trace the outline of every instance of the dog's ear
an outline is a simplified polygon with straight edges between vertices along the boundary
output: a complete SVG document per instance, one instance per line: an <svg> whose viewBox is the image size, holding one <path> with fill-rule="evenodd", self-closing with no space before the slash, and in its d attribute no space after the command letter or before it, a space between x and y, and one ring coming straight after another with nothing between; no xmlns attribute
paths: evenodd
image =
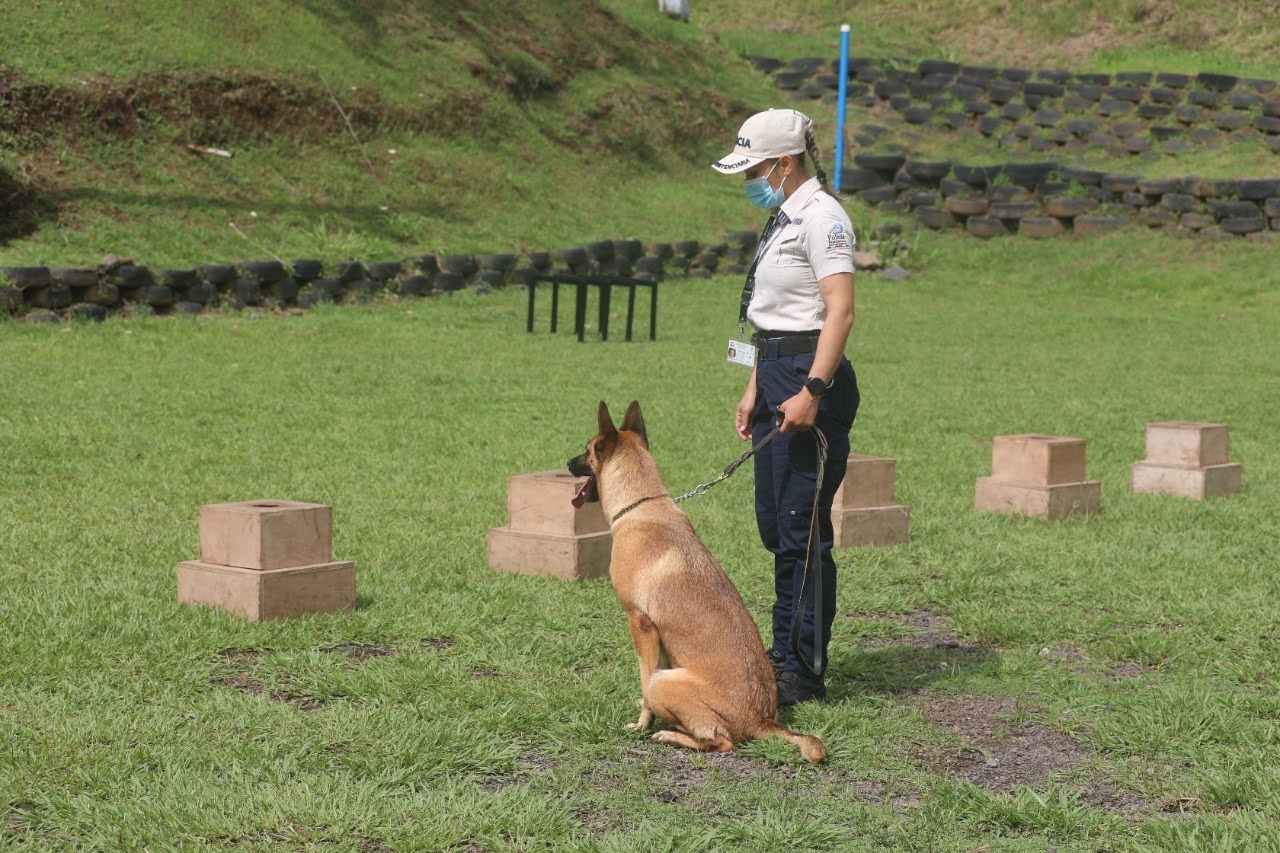
<svg viewBox="0 0 1280 853"><path fill-rule="evenodd" d="M605 401L601 400L599 407L598 414L599 434L606 437L616 436L617 430L615 427Z"/></svg>
<svg viewBox="0 0 1280 853"><path fill-rule="evenodd" d="M647 435L643 418L640 406L638 402L633 400L626 411L621 429L635 433L641 438L646 447L648 447Z"/></svg>

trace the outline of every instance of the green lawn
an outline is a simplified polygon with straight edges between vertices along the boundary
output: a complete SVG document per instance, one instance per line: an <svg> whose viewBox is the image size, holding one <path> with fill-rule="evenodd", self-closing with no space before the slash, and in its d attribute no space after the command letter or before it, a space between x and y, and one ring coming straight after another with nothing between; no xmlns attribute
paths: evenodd
<svg viewBox="0 0 1280 853"><path fill-rule="evenodd" d="M562 466L594 431L596 402L643 404L655 455L674 493L708 479L743 450L730 425L745 374L721 362L740 283L728 278L662 284L657 342L585 342L547 333L544 299L537 333L525 334L523 291L313 310L304 315L112 319L101 325L5 325L0 331L0 577L0 843L57 847L276 846L438 850L835 849L955 850L1271 849L1280 844L1280 776L1276 763L1280 469L1272 438L1280 432L1280 298L1272 283L1273 249L1242 241L1215 244L1130 230L1107 238L1038 242L921 234L912 248L912 281L858 278L858 321L849 347L864 393L853 449L898 459L898 500L913 507L910 546L843 552L828 700L783 717L827 742L829 761L813 769L785 742L753 743L726 757L684 754L621 729L633 719L638 679L625 623L607 581L571 583L489 571L485 531L504 522L507 477ZM176 604L175 564L198 556L197 513L202 504L264 497L331 503L336 558L356 561L359 599L355 613L262 624ZM991 436L1037 431L1088 439L1088 475L1103 482L1102 514L1052 523L972 512L974 478L989 474ZM1171 419L1229 423L1233 460L1244 464L1244 492L1202 503L1127 492L1129 465L1142 456L1144 423ZM751 510L749 470L683 507L765 626L772 583ZM996 761L1031 735L1076 759L1032 784L1004 787L947 775L974 746ZM938 723L938 712L986 710L988 732ZM360 658L330 649L355 642L389 652Z"/></svg>

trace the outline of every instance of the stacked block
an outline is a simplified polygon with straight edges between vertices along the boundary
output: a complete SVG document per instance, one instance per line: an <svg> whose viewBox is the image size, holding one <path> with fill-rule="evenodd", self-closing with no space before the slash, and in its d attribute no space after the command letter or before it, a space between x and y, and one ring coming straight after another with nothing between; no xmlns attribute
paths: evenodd
<svg viewBox="0 0 1280 853"><path fill-rule="evenodd" d="M1085 480L1086 443L1082 439L1034 434L995 436L993 443L991 476L977 479L974 507L979 510L1027 515L1047 519L1056 519L1075 514L1092 514L1100 509L1101 482Z"/></svg>
<svg viewBox="0 0 1280 853"><path fill-rule="evenodd" d="M1228 425L1182 422L1149 423L1146 428L1146 459L1133 463L1131 475L1131 491L1172 495L1199 500L1209 497L1237 492L1241 489L1242 465L1228 462L1229 430Z"/></svg>
<svg viewBox="0 0 1280 853"><path fill-rule="evenodd" d="M305 615L355 609L355 579L354 562L332 560L332 509L325 505L270 499L202 506L199 517L201 559L178 564L178 599L183 604L212 606L238 614L254 622Z"/></svg>
<svg viewBox="0 0 1280 853"><path fill-rule="evenodd" d="M888 546L909 542L909 506L896 505L894 497L896 463L894 459L850 453L844 479L835 494L831 515L835 547L868 546Z"/></svg>
<svg viewBox="0 0 1280 853"><path fill-rule="evenodd" d="M561 469L513 476L508 482L508 525L490 529L488 539L488 559L490 568L501 571L552 576L568 580L582 580L608 576L612 537L599 503L586 503L580 508L572 507L571 499L585 480Z"/></svg>

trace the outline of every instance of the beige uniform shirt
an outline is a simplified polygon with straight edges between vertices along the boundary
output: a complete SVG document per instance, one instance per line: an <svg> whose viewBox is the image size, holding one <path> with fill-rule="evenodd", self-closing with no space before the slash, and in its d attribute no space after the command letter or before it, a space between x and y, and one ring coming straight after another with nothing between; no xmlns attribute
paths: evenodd
<svg viewBox="0 0 1280 853"><path fill-rule="evenodd" d="M835 273L854 271L853 254L856 240L850 220L837 200L821 190L817 177L807 181L780 206L787 223L770 235L756 268L755 285L747 315L748 320L757 330L791 332L821 329L826 317L826 307L818 288L818 281Z"/></svg>

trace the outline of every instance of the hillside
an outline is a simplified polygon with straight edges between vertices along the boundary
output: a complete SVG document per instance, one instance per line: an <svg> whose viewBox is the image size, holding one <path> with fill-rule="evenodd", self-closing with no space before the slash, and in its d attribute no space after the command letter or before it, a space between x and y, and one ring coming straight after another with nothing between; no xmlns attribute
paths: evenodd
<svg viewBox="0 0 1280 853"><path fill-rule="evenodd" d="M158 265L265 257L388 258L413 253L553 248L606 238L714 239L731 228L753 227L755 218L734 185L705 169L745 114L787 100L744 56L835 56L839 21L852 18L856 53L1045 67L1219 70L1280 78L1275 33L1253 3L1042 3L1037 13L996 1L849 4L803 0L780 12L742 0L694 3L692 25L666 19L648 2L565 0L536 3L314 0L306 3L80 3L73 0L39 0L8 11L0 37L0 262L91 265L110 252ZM807 104L826 139L833 133L834 111L828 103ZM190 146L229 151L232 157L194 153Z"/></svg>

